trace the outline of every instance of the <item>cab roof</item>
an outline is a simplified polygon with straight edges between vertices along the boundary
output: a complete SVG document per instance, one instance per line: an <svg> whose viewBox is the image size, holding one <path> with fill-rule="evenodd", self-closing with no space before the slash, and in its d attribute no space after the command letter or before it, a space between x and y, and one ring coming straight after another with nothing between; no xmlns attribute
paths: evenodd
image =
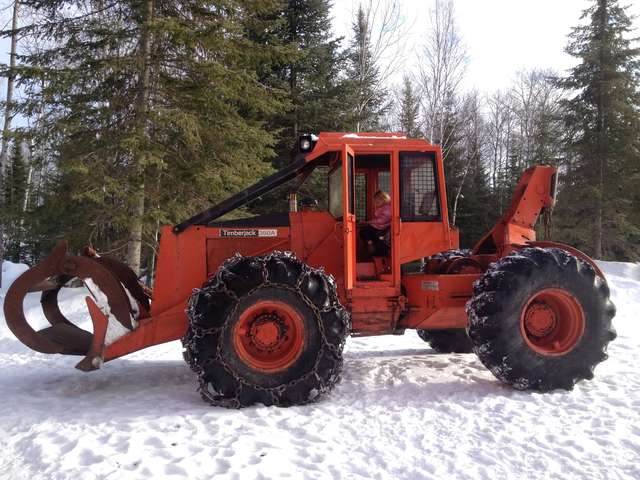
<svg viewBox="0 0 640 480"><path fill-rule="evenodd" d="M370 153L381 152L402 149L417 151L436 151L440 148L423 139L408 138L404 133L400 132L322 132L317 136L312 136L314 140L315 144L313 148L305 157L306 162L309 162L328 152L342 150L343 147L348 145L355 150Z"/></svg>

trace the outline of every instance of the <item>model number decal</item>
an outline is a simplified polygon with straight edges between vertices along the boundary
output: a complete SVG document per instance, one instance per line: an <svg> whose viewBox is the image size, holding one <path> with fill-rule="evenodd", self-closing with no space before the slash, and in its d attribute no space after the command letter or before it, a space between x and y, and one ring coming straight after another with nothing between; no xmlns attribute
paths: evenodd
<svg viewBox="0 0 640 480"><path fill-rule="evenodd" d="M220 237L244 238L247 237L277 237L277 229L220 229Z"/></svg>
<svg viewBox="0 0 640 480"><path fill-rule="evenodd" d="M421 283L421 287L423 291L439 291L439 282L434 280L423 280Z"/></svg>

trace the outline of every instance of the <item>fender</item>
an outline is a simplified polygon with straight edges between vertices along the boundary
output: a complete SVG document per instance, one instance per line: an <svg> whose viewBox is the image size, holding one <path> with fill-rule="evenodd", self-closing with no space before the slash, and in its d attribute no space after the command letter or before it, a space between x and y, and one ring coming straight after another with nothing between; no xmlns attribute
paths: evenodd
<svg viewBox="0 0 640 480"><path fill-rule="evenodd" d="M537 247L544 248L558 248L563 250L586 262L587 263L592 266L598 276L601 277L606 283L606 278L604 274L593 259L583 252L575 248L568 245L556 242L550 241L530 241L532 242L527 242L527 246Z"/></svg>

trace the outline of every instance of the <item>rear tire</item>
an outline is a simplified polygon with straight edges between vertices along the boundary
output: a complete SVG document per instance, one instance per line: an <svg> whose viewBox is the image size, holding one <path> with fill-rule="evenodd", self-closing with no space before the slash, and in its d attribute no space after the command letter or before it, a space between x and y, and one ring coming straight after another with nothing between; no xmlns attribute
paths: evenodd
<svg viewBox="0 0 640 480"><path fill-rule="evenodd" d="M419 337L426 342L438 353L472 353L473 349L473 344L464 329L421 330L416 330Z"/></svg>
<svg viewBox="0 0 640 480"><path fill-rule="evenodd" d="M607 344L617 336L610 322L615 314L615 307L609 299L609 289L605 281L597 275L591 266L560 249L525 248L494 263L474 286L474 295L467 305L469 320L468 333L474 345L473 349L481 361L499 380L520 390L530 389L544 392L556 389L571 390L577 381L593 378L593 371L596 365L607 358Z"/></svg>
<svg viewBox="0 0 640 480"><path fill-rule="evenodd" d="M425 257L423 261L423 273L432 274L457 274L482 273L484 269L477 260L471 257L472 250L468 249L454 249L435 254L429 257Z"/></svg>
<svg viewBox="0 0 640 480"><path fill-rule="evenodd" d="M471 249L453 249L437 253L431 256L425 258L425 261L434 260L438 259L441 260L448 260L455 257L469 257L471 254Z"/></svg>
<svg viewBox="0 0 640 480"><path fill-rule="evenodd" d="M339 380L342 366L342 352L350 327L350 316L339 303L333 279L319 270L310 268L290 254L275 252L261 257L234 257L223 264L215 275L201 289L194 291L188 307L189 327L183 341L187 363L198 375L200 392L204 400L213 405L238 408L258 403L284 406L304 404L315 400L322 394L331 390Z"/></svg>

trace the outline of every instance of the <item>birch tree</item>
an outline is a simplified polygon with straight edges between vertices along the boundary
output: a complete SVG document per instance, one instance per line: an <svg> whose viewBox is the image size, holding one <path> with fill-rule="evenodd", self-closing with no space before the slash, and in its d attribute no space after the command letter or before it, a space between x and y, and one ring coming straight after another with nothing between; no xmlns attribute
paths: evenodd
<svg viewBox="0 0 640 480"><path fill-rule="evenodd" d="M10 38L11 38L9 69L7 72L7 83L6 98L4 112L4 123L3 127L0 151L0 208L4 207L4 196L3 187L8 159L11 123L14 114L13 109L13 100L17 52L18 32L18 23L20 8L20 2L15 0L13 6ZM3 219L0 219L0 288L2 285L2 264L4 260L6 227Z"/></svg>
<svg viewBox="0 0 640 480"><path fill-rule="evenodd" d="M452 208L451 221L452 225L456 225L459 204L464 186L471 169L474 169L477 173L484 172L482 161L483 160L484 138L484 121L481 111L480 97L478 93L474 91L465 96L462 106L459 114L461 118L460 123L462 132L461 149L461 160L462 172L458 175L460 179L458 183L455 187Z"/></svg>
<svg viewBox="0 0 640 480"><path fill-rule="evenodd" d="M135 133L141 143L142 148L135 149L132 153L134 158L131 166L133 177L139 180L133 183L136 189L132 192L133 202L129 227L129 235L127 249L127 263L134 272L139 276L142 250L142 237L144 224L145 206L146 197L145 192L149 150L150 140L149 110L151 71L151 56L152 32L151 28L153 21L155 2L151 0L145 0L141 14L142 20L140 42L138 49L137 62L140 67L138 93L137 91L135 112L136 120Z"/></svg>
<svg viewBox="0 0 640 480"><path fill-rule="evenodd" d="M356 131L380 129L381 120L390 106L388 79L395 73L403 58L403 47L407 25L402 14L400 1L392 0L370 0L359 4L354 17L352 35L348 54L349 64L347 75L351 84L351 100L353 115L353 127Z"/></svg>
<svg viewBox="0 0 640 480"><path fill-rule="evenodd" d="M7 81L6 98L4 106L4 122L2 134L2 144L0 148L0 174L4 173L7 164L10 138L11 123L14 115L13 108L13 101L15 78L16 61L17 55L18 29L18 21L20 9L20 1L14 1L10 38L11 42L10 47L10 55L9 68L6 73Z"/></svg>
<svg viewBox="0 0 640 480"><path fill-rule="evenodd" d="M430 142L444 146L448 144L448 137L454 133L446 129L452 109L447 109L447 105L456 102L465 73L467 58L466 50L456 22L454 5L452 0L436 0L434 5L430 12L428 25L420 57L420 77L422 88L422 101L425 118L425 133ZM443 149L443 158L449 154L448 149Z"/></svg>

